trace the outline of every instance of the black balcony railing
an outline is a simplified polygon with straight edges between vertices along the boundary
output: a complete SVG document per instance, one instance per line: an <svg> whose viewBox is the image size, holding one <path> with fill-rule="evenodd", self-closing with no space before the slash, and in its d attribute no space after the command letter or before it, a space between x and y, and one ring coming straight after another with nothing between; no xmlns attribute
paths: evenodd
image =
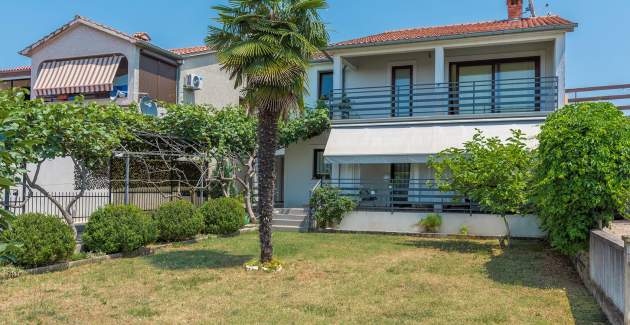
<svg viewBox="0 0 630 325"><path fill-rule="evenodd" d="M530 112L537 111L552 111L557 107L558 97L558 81L556 77L542 77L538 78L509 79L494 81L455 82L436 84L419 84L408 86L396 86L349 88L342 90L333 90L329 96L327 103L331 112L331 118L335 120L344 119L356 119L424 116Z"/></svg>
<svg viewBox="0 0 630 325"><path fill-rule="evenodd" d="M429 179L388 180L368 182L350 179L323 180L322 186L338 188L343 196L352 198L357 204L357 209L362 210L416 211L434 212L480 213L479 205L452 192L443 192L438 189L435 180Z"/></svg>

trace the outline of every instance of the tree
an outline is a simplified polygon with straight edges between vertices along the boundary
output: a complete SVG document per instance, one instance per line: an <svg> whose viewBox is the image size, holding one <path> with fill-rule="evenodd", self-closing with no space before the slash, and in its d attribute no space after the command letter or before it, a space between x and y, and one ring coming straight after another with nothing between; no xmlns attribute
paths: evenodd
<svg viewBox="0 0 630 325"><path fill-rule="evenodd" d="M501 246L505 247L505 239L510 240L511 232L507 218L508 214L522 214L529 201L528 188L531 179L532 167L532 154L524 142L525 138L521 130L512 130L512 135L504 142L496 137L486 137L478 129L472 140L465 143L463 149L455 148L446 149L430 159L429 164L435 171L435 175L440 191L454 191L480 204L482 210L502 216L506 229L506 237L501 240Z"/></svg>
<svg viewBox="0 0 630 325"><path fill-rule="evenodd" d="M62 103L45 103L40 100L24 100L18 91L0 97L2 101L18 104L8 111L8 116L0 128L0 134L6 134L3 145L12 157L19 157L13 161L17 164L32 164L31 173L24 173L24 181L29 186L23 204L33 195L32 190L37 190L56 206L67 223L72 227L75 237L77 233L73 223L72 209L88 188L88 175L91 170L99 169L106 165L114 149L118 148L123 140L134 136L128 127L128 122L137 119L134 111L127 111L116 105L105 106L93 103L86 104L80 100ZM38 182L42 165L46 161L62 157L69 157L73 163L78 183L74 185L78 191L74 195L65 205ZM25 142L29 150L23 150Z"/></svg>
<svg viewBox="0 0 630 325"><path fill-rule="evenodd" d="M218 51L218 59L222 67L235 82L235 87L244 86L243 90L249 107L256 110L258 117L257 137L258 147L258 168L259 186L258 213L260 221L261 262L266 263L272 261L273 251L271 239L271 223L273 212L273 198L275 182L274 159L278 141L277 137L279 120L289 111L303 106L303 98L306 80L306 73L311 57L328 44L328 35L317 11L327 7L326 0L232 0L229 5L223 5L212 7L220 13L217 19L221 27L210 26L206 43Z"/></svg>
<svg viewBox="0 0 630 325"><path fill-rule="evenodd" d="M585 103L566 106L548 117L538 137L539 144L533 194L534 201L543 229L547 231L551 245L565 254L574 254L587 246L590 229L607 226L615 216L628 216L628 209L630 202L630 122L626 116L610 103Z"/></svg>

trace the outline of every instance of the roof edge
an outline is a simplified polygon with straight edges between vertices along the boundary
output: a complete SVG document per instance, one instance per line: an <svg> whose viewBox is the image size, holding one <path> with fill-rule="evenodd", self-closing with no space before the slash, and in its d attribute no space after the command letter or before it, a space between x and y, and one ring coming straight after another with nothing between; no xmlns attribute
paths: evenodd
<svg viewBox="0 0 630 325"><path fill-rule="evenodd" d="M333 45L326 47L325 50L335 50L356 48L373 47L404 44L421 43L425 42L471 38L489 36L496 36L508 34L516 34L532 32L563 30L570 32L579 26L576 22L571 24L548 26L540 26L527 28L496 31L486 32L466 33L450 35L421 38L388 41L367 43L360 44L340 45L337 46Z"/></svg>

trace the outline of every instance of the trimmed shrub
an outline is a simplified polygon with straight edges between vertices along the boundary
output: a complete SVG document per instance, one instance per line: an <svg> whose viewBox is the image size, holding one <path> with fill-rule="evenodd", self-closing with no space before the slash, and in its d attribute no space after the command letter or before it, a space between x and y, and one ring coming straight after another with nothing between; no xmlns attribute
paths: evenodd
<svg viewBox="0 0 630 325"><path fill-rule="evenodd" d="M431 233L435 233L439 232L439 230L442 224L442 216L436 213L429 213L424 219L420 220L418 224L424 228L425 232Z"/></svg>
<svg viewBox="0 0 630 325"><path fill-rule="evenodd" d="M139 208L132 205L110 205L99 209L92 214L86 226L82 239L86 249L90 251L109 254L121 252L128 253L153 242L157 239L157 228L151 217Z"/></svg>
<svg viewBox="0 0 630 325"><path fill-rule="evenodd" d="M13 248L11 254L15 256L18 265L25 267L35 267L48 265L65 260L73 254L76 244L73 233L70 227L64 223L61 219L55 216L34 213L30 213L19 216L12 224L11 229L4 231L1 236L2 240L18 242L20 246Z"/></svg>
<svg viewBox="0 0 630 325"><path fill-rule="evenodd" d="M310 200L310 206L315 210L314 217L317 222L318 227L322 228L335 226L341 222L344 217L356 207L356 203L352 199L342 196L338 189L330 187L320 187L315 190Z"/></svg>
<svg viewBox="0 0 630 325"><path fill-rule="evenodd" d="M601 226L605 227L617 216L627 216L630 197L630 120L611 103L585 103L574 105L569 105L549 115L538 136L539 145L533 192L533 198L542 227L547 233L552 246L562 252L570 255L587 248L590 230Z"/></svg>
<svg viewBox="0 0 630 325"><path fill-rule="evenodd" d="M244 226L245 212L242 202L237 199L224 197L210 200L201 207L198 212L203 216L205 224L205 232L212 234L218 234L225 235L233 233L237 231Z"/></svg>
<svg viewBox="0 0 630 325"><path fill-rule="evenodd" d="M200 233L204 230L204 222L202 217L196 210L194 206L191 202L184 200L177 200L162 205L154 212L153 217L156 223L158 230L158 240L165 242L180 241L189 239Z"/></svg>

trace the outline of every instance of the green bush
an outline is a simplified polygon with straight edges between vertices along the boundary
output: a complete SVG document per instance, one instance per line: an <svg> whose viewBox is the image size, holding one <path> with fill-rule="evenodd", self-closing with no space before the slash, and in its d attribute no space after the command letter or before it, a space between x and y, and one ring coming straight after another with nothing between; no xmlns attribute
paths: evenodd
<svg viewBox="0 0 630 325"><path fill-rule="evenodd" d="M467 236L469 233L469 229L467 225L464 224L460 226L459 233L461 235Z"/></svg>
<svg viewBox="0 0 630 325"><path fill-rule="evenodd" d="M330 187L320 187L315 190L312 195L310 201L310 205L314 210L314 217L317 223L320 228L331 227L340 223L344 217L356 207L356 203L349 198L342 196L338 189Z"/></svg>
<svg viewBox="0 0 630 325"><path fill-rule="evenodd" d="M25 267L34 267L43 266L66 260L74 251L76 244L71 228L56 216L32 213L20 216L12 223L12 227L8 230L2 232L2 241L17 242L22 246L12 248L11 253L16 259L18 265Z"/></svg>
<svg viewBox="0 0 630 325"><path fill-rule="evenodd" d="M420 220L418 224L424 228L426 232L431 233L435 233L439 232L439 230L442 224L442 216L436 213L429 213L424 219Z"/></svg>
<svg viewBox="0 0 630 325"><path fill-rule="evenodd" d="M90 251L109 254L121 252L127 253L153 242L157 239L157 228L150 216L145 213L138 207L131 205L110 205L99 209L92 214L86 226L82 239L86 249Z"/></svg>
<svg viewBox="0 0 630 325"><path fill-rule="evenodd" d="M224 235L234 233L244 226L245 212L242 202L234 198L227 198L223 198L211 199L201 207L198 211L203 217L205 222L205 232L212 234L220 234Z"/></svg>
<svg viewBox="0 0 630 325"><path fill-rule="evenodd" d="M587 247L590 230L600 225L607 226L616 215L627 215L627 209L630 197L630 122L614 105L607 103L586 103L575 105L569 105L551 114L542 127L538 136L539 144L535 180L533 188L533 198L542 227L547 233L552 246L564 253L572 255Z"/></svg>
<svg viewBox="0 0 630 325"><path fill-rule="evenodd" d="M158 240L165 242L180 241L189 239L200 233L204 230L204 222L202 217L196 210L194 206L191 202L184 200L177 200L162 205L154 212L153 217L156 223L158 230Z"/></svg>

